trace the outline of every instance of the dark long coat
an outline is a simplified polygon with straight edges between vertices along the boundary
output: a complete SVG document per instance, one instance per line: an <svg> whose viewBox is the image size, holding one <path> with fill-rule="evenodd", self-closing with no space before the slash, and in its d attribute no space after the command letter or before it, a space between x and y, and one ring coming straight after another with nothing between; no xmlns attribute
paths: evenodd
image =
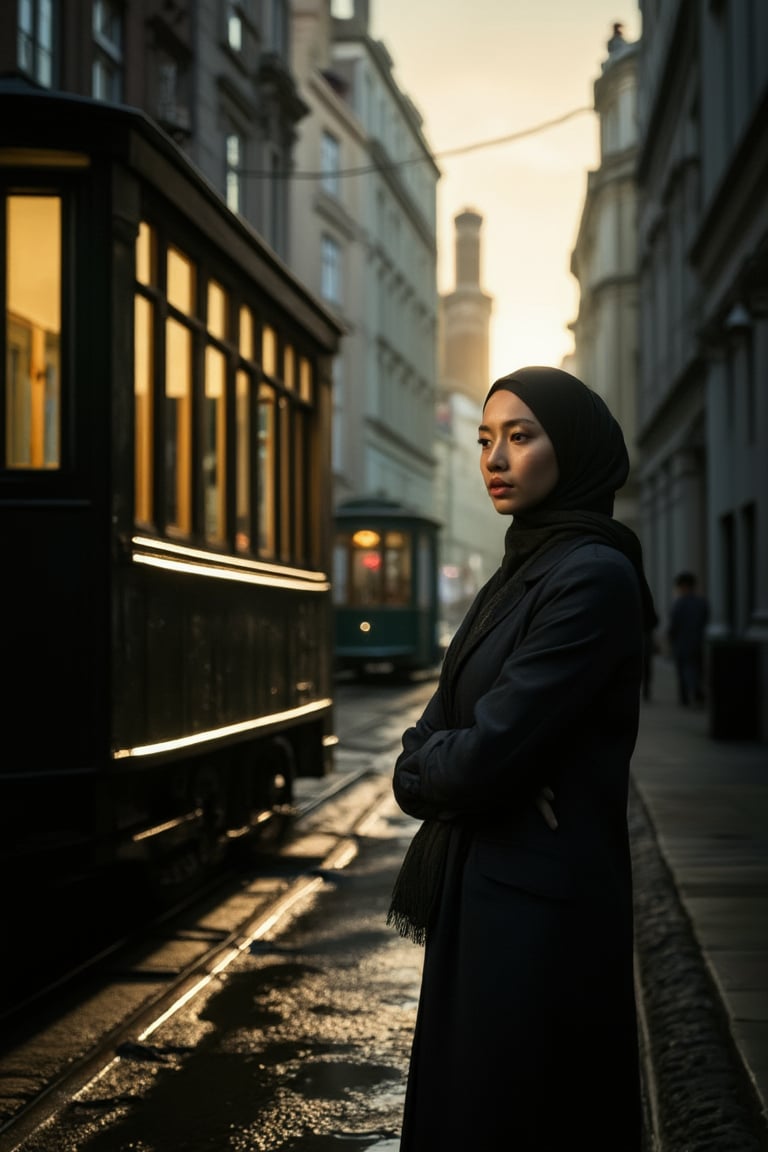
<svg viewBox="0 0 768 1152"><path fill-rule="evenodd" d="M629 765L637 734L642 658L641 606L637 575L622 552L593 541L572 541L567 549L560 544L531 565L522 587L461 662L450 684L441 684L416 725L405 733L393 783L399 805L416 818L447 817L452 825L448 864L437 916L429 928L404 1115L401 1152L564 1152L582 1146L593 1152L640 1152L641 1115L637 1028L633 978L632 881L627 819ZM559 828L551 831L532 799L544 784L552 787Z"/></svg>

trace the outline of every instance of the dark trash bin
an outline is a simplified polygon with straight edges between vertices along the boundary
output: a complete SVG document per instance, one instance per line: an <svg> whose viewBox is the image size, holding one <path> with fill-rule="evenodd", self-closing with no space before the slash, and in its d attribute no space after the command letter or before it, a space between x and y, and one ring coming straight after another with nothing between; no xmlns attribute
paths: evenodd
<svg viewBox="0 0 768 1152"><path fill-rule="evenodd" d="M710 736L715 739L732 740L738 739L755 740L759 737L758 696L758 645L748 640L719 639L710 641L709 652L709 704Z"/></svg>

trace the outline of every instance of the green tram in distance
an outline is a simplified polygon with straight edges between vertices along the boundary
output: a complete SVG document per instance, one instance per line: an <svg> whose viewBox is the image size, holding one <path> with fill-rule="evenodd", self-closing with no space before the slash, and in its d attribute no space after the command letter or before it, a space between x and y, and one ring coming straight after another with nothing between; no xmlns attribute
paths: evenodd
<svg viewBox="0 0 768 1152"><path fill-rule="evenodd" d="M3 924L7 962L0 1016L24 1003L145 922L150 910L171 908L244 855L250 864L290 826L295 777L326 775L332 765L334 743L331 570L332 538L330 451L332 365L342 332L338 324L150 119L133 109L0 80L0 244L4 320L0 335L0 523L4 552L0 615L6 674L2 695L6 752L0 770L0 865L8 881Z"/></svg>
<svg viewBox="0 0 768 1152"><path fill-rule="evenodd" d="M438 641L438 553L439 523L394 501L371 497L346 502L336 507L333 567L333 597L335 634L334 651L336 672L351 672L360 677L377 672L400 676L437 667L443 654Z"/></svg>

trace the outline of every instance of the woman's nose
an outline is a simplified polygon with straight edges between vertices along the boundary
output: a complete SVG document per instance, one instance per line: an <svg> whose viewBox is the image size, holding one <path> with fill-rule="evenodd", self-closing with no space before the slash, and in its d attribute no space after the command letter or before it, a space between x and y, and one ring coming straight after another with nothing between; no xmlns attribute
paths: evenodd
<svg viewBox="0 0 768 1152"><path fill-rule="evenodd" d="M503 469L506 465L506 459L503 450L503 445L495 445L490 448L488 459L488 465L489 469L496 470Z"/></svg>

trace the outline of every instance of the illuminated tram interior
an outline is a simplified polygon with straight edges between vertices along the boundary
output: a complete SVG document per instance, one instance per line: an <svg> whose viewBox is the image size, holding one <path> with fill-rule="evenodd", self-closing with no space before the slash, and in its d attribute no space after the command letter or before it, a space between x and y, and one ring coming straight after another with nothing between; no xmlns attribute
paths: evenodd
<svg viewBox="0 0 768 1152"><path fill-rule="evenodd" d="M0 83L0 109L7 141L0 149L0 253L4 257L0 458L0 521L6 553L2 625L9 672L3 694L9 746L19 751L0 766L0 864L17 878L5 919L9 934L32 932L31 915L45 915L60 945L55 964L79 963L91 931L122 931L134 895L136 915L181 888L193 887L247 838L269 846L290 820L294 778L329 772L333 753L332 547L330 437L332 364L342 328L197 174L173 143L133 109L111 107L54 93L7 90ZM93 911L103 885L119 878L126 898L115 926ZM57 975L42 954L38 966L16 975L31 986ZM82 932L60 924L81 908ZM385 558L391 590L396 587L392 558Z"/></svg>

